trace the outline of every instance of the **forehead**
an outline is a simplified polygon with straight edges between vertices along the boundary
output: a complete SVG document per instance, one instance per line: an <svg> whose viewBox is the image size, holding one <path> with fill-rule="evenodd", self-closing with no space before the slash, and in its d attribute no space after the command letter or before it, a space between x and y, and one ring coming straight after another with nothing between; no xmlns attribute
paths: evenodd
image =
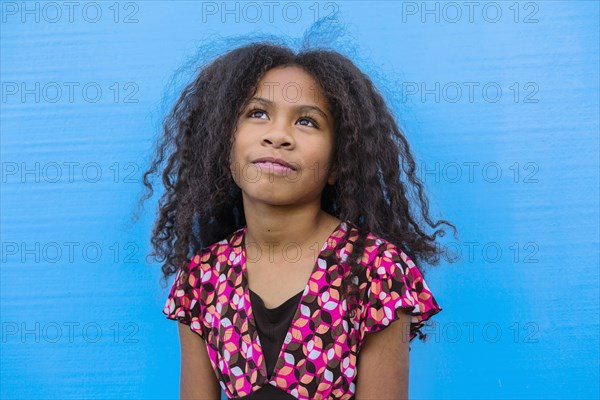
<svg viewBox="0 0 600 400"><path fill-rule="evenodd" d="M296 66L286 66L273 68L267 71L258 84L257 91L257 96L279 103L300 104L313 104L329 110L329 103L322 88L313 76L301 68Z"/></svg>

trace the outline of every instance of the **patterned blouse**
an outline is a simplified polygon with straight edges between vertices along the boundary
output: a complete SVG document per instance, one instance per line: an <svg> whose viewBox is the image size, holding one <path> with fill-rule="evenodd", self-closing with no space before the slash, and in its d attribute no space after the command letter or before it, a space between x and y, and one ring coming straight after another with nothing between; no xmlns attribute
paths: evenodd
<svg viewBox="0 0 600 400"><path fill-rule="evenodd" d="M359 287L359 307L353 317L348 311L346 301L339 301L342 275L351 268L345 263L352 250L352 244L358 237L357 227L348 221L341 221L322 246L287 333L270 380L251 304L246 267L245 236L247 225L239 229L224 239L204 248L190 260L188 282L183 282L182 270L178 271L163 310L166 317L186 324L203 339L213 368L228 399L246 396L266 385L272 385L301 400L324 399L352 399L356 391L357 359L367 333L381 331L404 312L411 314L410 341L414 339L429 318L442 310L434 298L418 268L408 256L397 246L368 232L361 264L365 267L355 280ZM348 229L351 229L345 243L341 243Z"/></svg>

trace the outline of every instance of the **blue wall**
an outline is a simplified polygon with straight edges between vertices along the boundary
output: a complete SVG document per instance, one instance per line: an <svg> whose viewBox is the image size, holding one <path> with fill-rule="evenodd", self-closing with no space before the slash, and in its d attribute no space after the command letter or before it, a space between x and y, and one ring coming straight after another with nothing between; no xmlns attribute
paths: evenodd
<svg viewBox="0 0 600 400"><path fill-rule="evenodd" d="M356 38L358 60L368 56L395 85L387 88L419 162L419 167L430 193L434 215L452 220L460 229L460 243L444 238L460 260L429 269L427 281L444 311L433 318L429 342L412 344L410 398L599 398L599 52L599 5L595 1L477 2L470 8L462 2L382 2L278 3L271 15L265 3L227 3L227 13L221 2L78 2L71 8L63 2L1 2L2 139L1 398L93 399L174 398L178 396L179 352L176 323L165 319L161 311L168 293L158 286L159 265L145 262L156 196L137 225L127 223L140 188L141 173L161 116L161 98L172 75L207 37L257 31L299 37L313 20L338 8Z"/></svg>

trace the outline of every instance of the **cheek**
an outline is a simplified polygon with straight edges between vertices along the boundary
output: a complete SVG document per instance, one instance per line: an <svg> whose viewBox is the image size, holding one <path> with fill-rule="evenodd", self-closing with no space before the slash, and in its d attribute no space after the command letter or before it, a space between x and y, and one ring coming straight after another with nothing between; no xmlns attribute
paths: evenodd
<svg viewBox="0 0 600 400"><path fill-rule="evenodd" d="M248 169L248 157L247 149L250 147L247 139L247 135L239 135L234 138L229 155L229 166L232 178L239 186L241 182L240 181Z"/></svg>

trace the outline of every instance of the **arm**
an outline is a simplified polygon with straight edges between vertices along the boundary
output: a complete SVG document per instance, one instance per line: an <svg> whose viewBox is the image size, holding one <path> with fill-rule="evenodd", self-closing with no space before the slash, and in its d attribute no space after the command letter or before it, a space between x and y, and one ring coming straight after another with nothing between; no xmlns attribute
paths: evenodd
<svg viewBox="0 0 600 400"><path fill-rule="evenodd" d="M409 359L409 340L410 314L402 313L400 317L394 321L388 326L380 331L366 334L364 343L359 355L356 394L356 400L389 399L397 400L408 399Z"/></svg>
<svg viewBox="0 0 600 400"><path fill-rule="evenodd" d="M181 399L206 400L220 400L221 388L212 367L203 339L196 333L192 331L188 325L179 322L178 324L181 352L180 398Z"/></svg>

